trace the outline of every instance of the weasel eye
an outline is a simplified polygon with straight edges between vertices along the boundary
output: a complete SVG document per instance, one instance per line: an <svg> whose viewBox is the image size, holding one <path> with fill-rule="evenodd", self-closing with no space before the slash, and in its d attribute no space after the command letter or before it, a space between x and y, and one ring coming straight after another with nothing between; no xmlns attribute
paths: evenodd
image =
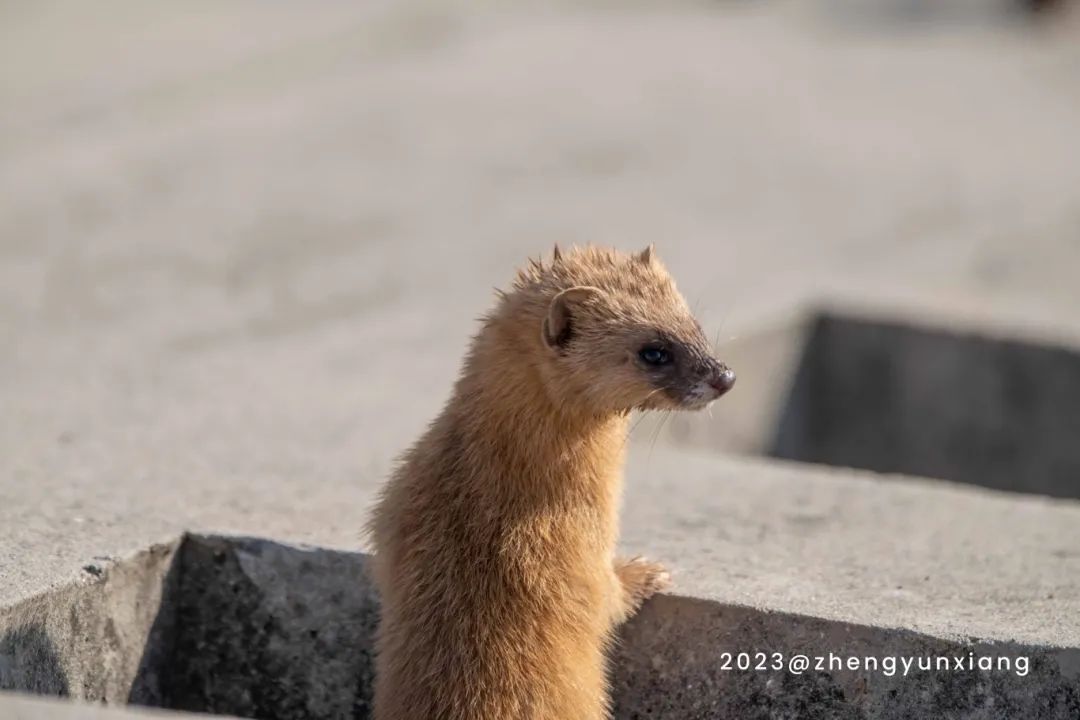
<svg viewBox="0 0 1080 720"><path fill-rule="evenodd" d="M650 345L643 348L639 351L639 356L642 361L648 365L657 366L665 365L671 362L671 354L666 350L662 348Z"/></svg>

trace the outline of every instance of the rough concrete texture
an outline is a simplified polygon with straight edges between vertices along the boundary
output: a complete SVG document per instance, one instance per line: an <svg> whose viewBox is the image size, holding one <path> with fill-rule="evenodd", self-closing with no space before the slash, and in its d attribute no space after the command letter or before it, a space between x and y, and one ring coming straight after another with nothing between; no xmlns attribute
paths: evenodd
<svg viewBox="0 0 1080 720"><path fill-rule="evenodd" d="M248 2L151 4L117 0L107 3L6 3L0 7L0 604L8 610L51 587L64 589L100 556L123 556L189 529L267 536L353 550L376 484L445 398L474 320L524 257L545 251L554 240L640 247L654 241L708 328L726 347L821 299L878 308L960 328L975 323L1078 347L1080 166L1073 158L1080 113L1077 26L989 21L896 26L891 13L861 12L852 24L841 3L515 5L479 10L441 3L273 4ZM630 471L625 542L673 563L685 595L873 627L905 627L933 637L974 637L1042 646L1078 647L1077 504L844 473L801 473L786 466L671 454L642 427ZM738 399L782 393L790 376L777 362L739 366L739 389L713 410L711 437L762 438L769 414ZM58 616L45 636L63 646Z"/></svg>
<svg viewBox="0 0 1080 720"><path fill-rule="evenodd" d="M1071 720L1080 712L1080 649L1046 644L988 642L973 638L942 638L900 629L840 622L689 597L680 593L655 598L623 630L613 655L612 672L616 720L650 717L689 720L776 718L929 718L947 709L950 717L976 720L1020 717ZM152 631L139 633L146 639L137 677L128 676L131 700L173 708L276 720L308 718L369 718L372 674L372 639L378 615L378 600L365 573L366 558L358 554L289 546L257 539L187 536L175 552L152 554L173 559ZM111 603L80 604L79 615L90 623L117 618L117 601L129 600L122 580L145 572L145 583L162 582L161 564L141 555L112 567L95 583L37 600L33 605L62 614L79 594L98 598L119 592ZM12 638L0 661L32 654L38 641L1 624ZM95 660L66 644L54 654L57 666L82 668ZM945 669L904 671L902 658L946 659ZM800 656L809 657L812 666L799 674L772 666ZM993 658L993 670L952 667L971 656ZM849 657L874 659L883 665L873 671L845 666ZM9 688L34 691L34 672L25 672ZM89 685L64 685L71 696L88 700ZM702 592L689 582L688 593ZM52 632L64 638L66 627Z"/></svg>
<svg viewBox="0 0 1080 720"><path fill-rule="evenodd" d="M313 549L299 549L260 540L189 537L183 544L175 620L177 631L169 662L164 666L169 678L165 703L172 708L260 718L368 718L370 711L373 639L378 616L377 596L364 571L364 561L361 555Z"/></svg>
<svg viewBox="0 0 1080 720"><path fill-rule="evenodd" d="M1033 28L988 24L890 32L890 25L849 27L807 6L636 5L619 9L579 5L544 11L522 6L491 13L403 2L300 7L247 3L147 5L121 2L111 5L4 5L0 25L0 347L0 604L33 594L102 555L132 552L188 526L354 548L372 489L445 398L474 319L519 262L558 241L611 242L630 249L655 241L710 331L725 343L824 295L940 313L1076 336L1080 164L1071 161L1080 104L1073 71L1080 45L1065 24ZM787 380L742 366L739 394ZM734 394L714 409L715 428L736 426Z"/></svg>
<svg viewBox="0 0 1080 720"><path fill-rule="evenodd" d="M181 720L195 720L199 718L205 719L210 716L148 709L126 709L108 708L97 705L52 701L5 693L0 693L0 716L6 720ZM225 720L218 714L215 720Z"/></svg>
<svg viewBox="0 0 1080 720"><path fill-rule="evenodd" d="M666 596L651 604L623 633L613 665L617 720L651 717L690 720L725 718L886 718L929 717L947 707L958 718L987 719L1023 717L1070 720L1080 714L1080 646L1064 649L1049 644L979 643L972 638L940 639L885 627L869 627L727 605L680 596ZM371 641L377 617L377 599L365 578L363 556L290 547L255 540L191 537L184 543L176 620L178 631L168 675L175 680L167 699L170 707L262 718L368 718L371 681ZM914 672L908 678L850 671L809 672L802 677L781 672L723 672L724 654L740 651L816 655L838 654L884 658L924 655L962 657L971 652L999 657L1024 657L1032 669L1021 677L1006 671Z"/></svg>
<svg viewBox="0 0 1080 720"><path fill-rule="evenodd" d="M736 718L742 720L901 720L942 717L987 720L1038 718L1071 720L1080 714L1079 651L1004 644L987 644L970 641L947 641L916 634L722 605L684 597L663 596L648 604L623 632L614 665L615 715L619 720L654 718L697 720ZM1021 677L1004 667L996 671L914 670L905 675L901 668L892 673L842 667L851 658L872 658L885 663L904 658L925 658L929 668L938 667L939 658L947 658L950 665L974 657L1006 658L1032 669ZM806 673L772 669L780 661L786 669L799 656L812 662Z"/></svg>
<svg viewBox="0 0 1080 720"><path fill-rule="evenodd" d="M940 482L876 477L871 474L820 469L809 471L794 463L726 459L692 451L645 447L631 451L628 466L623 530L624 552L650 554L671 564L679 580L679 592L696 597L883 627L904 627L931 634L1080 648L1080 502L1002 494ZM256 512L240 531L287 538L293 522L322 528L348 525L363 504L326 492L306 498L289 518ZM214 506L228 492L207 482L192 492L139 496L149 515L176 532L200 524L200 511L187 508L199 499Z"/></svg>
<svg viewBox="0 0 1080 720"><path fill-rule="evenodd" d="M1080 503L970 489L956 484L823 469L775 461L730 460L686 450L666 451L645 447L631 453L623 525L624 551L662 558L675 572L678 593L694 597L880 627L906 628L938 637L960 637L1072 648L1080 646Z"/></svg>
<svg viewBox="0 0 1080 720"><path fill-rule="evenodd" d="M87 565L88 571L81 581L8 607L0 607L0 690L16 690L51 696L68 696L91 702L157 704L161 697L161 677L156 671L156 655L166 643L157 619L171 614L168 605L174 593L173 556L175 545L158 545L120 563Z"/></svg>
<svg viewBox="0 0 1080 720"><path fill-rule="evenodd" d="M619 718L810 717L921 717L932 708L948 708L954 718L1075 718L1080 685L1080 504L974 490L945 483L816 470L776 462L723 460L691 452L641 448L631 455L623 551L661 558L671 566L677 583L675 594L650 605L619 646L615 670ZM5 642L0 667L9 669L5 687L269 718L366 716L375 598L364 580L361 557L335 551L298 549L264 541L190 538L166 572L166 548L109 566L88 583L24 603L0 617ZM724 652L875 656L991 654L1028 657L1030 673L1020 678L1003 672L934 672L894 678L871 672L732 673L721 670ZM129 636L126 661L114 639ZM159 612L152 609L166 587Z"/></svg>

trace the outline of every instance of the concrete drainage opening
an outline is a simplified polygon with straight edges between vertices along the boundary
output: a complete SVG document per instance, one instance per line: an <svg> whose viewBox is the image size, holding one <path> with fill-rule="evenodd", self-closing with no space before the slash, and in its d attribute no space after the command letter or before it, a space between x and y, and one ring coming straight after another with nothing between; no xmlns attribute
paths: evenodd
<svg viewBox="0 0 1080 720"><path fill-rule="evenodd" d="M819 314L804 324L736 343L723 350L741 377L737 390L721 401L713 419L682 415L669 424L675 441L792 460L959 481L1002 490L1080 499L1080 355L1068 349L1008 339L998 339L836 314Z"/></svg>

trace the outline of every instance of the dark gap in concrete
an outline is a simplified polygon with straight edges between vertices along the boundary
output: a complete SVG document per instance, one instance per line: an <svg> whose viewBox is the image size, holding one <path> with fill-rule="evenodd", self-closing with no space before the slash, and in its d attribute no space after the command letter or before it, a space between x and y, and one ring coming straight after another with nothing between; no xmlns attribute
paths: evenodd
<svg viewBox="0 0 1080 720"><path fill-rule="evenodd" d="M1002 490L1080 499L1080 355L1067 349L1018 341L957 334L891 322L823 314L814 319L767 454L778 458L959 481Z"/></svg>

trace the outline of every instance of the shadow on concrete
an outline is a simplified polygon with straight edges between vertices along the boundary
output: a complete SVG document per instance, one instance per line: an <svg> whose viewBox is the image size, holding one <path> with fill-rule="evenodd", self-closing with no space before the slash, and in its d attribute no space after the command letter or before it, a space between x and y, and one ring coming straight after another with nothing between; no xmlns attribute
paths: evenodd
<svg viewBox="0 0 1080 720"><path fill-rule="evenodd" d="M1080 651L947 641L901 630L856 625L676 596L654 597L622 631L612 657L615 720L659 719L704 720L790 717L839 719L937 717L945 707L955 709L958 717L976 717L991 696L1001 718L1022 717L1063 720L1080 718L1080 676ZM185 538L178 558L179 583L158 637L172 637L170 654L154 660L168 708L274 720L298 718L369 718L373 667L372 648L379 610L378 599L366 573L368 555L290 546L259 539L192 536ZM739 669L741 653L765 653L766 666L775 659L768 653L859 656L966 656L970 653L1028 659L1027 673L973 669L956 672L913 672L907 675L832 668L793 673L786 669L756 668L762 659L752 654L748 670Z"/></svg>
<svg viewBox="0 0 1080 720"><path fill-rule="evenodd" d="M622 629L611 660L615 720L694 720L799 718L803 720L901 720L936 717L1061 720L1080 718L1080 649L1031 648L1009 643L990 644L945 640L899 629L867 626L671 595L654 597ZM971 657L1006 658L1010 668L955 670L954 661ZM905 673L900 658L945 658L951 670L912 668ZM849 658L872 658L879 664L876 670L842 668ZM793 664L798 656L812 664L800 672Z"/></svg>
<svg viewBox="0 0 1080 720"><path fill-rule="evenodd" d="M916 327L900 323L823 313L813 322L768 454L785 459L958 481L1001 490L1080 499L1080 443L1076 443L1076 429L1080 424L1080 355L1066 348Z"/></svg>
<svg viewBox="0 0 1080 720"><path fill-rule="evenodd" d="M781 717L850 720L949 716L959 718L1073 720L1080 716L1080 650L946 640L890 628L863 626L665 594L652 599L620 632L611 657L614 720L751 720ZM170 565L134 561L121 572L151 572L150 583L162 582L161 601L138 662L113 662L111 668L129 668L101 680L103 686L130 689L125 700L132 704L272 720L369 718L373 672L373 644L380 604L366 572L370 558L360 554L286 545L253 538L185 536L169 558ZM102 658L58 651L41 627L10 628L0 641L0 688L122 703L125 698L102 693L81 681L71 689L62 669L65 662L100 665ZM776 665L777 658L822 657L833 653L847 658L1007 656L1012 669L892 672L829 666L797 672ZM64 603L84 603L78 592L103 595L103 585L89 585L61 592ZM101 622L121 624L130 612L104 598L111 614Z"/></svg>
<svg viewBox="0 0 1080 720"><path fill-rule="evenodd" d="M69 695L68 681L58 652L52 641L42 627L31 625L7 630L0 639L0 690L21 691L40 695L64 697Z"/></svg>
<svg viewBox="0 0 1080 720"><path fill-rule="evenodd" d="M367 556L324 549L289 546L261 539L185 536L167 578L161 609L150 634L128 702L180 710L274 720L281 718L352 718L364 720L369 717L373 669L372 647L378 612L378 600L365 574Z"/></svg>
<svg viewBox="0 0 1080 720"><path fill-rule="evenodd" d="M181 563L180 558L184 540L181 538L179 551L174 554L162 579L160 604L151 626L127 700L128 704L155 707L169 707L168 686L172 675L177 628L176 623L176 604L180 591Z"/></svg>

